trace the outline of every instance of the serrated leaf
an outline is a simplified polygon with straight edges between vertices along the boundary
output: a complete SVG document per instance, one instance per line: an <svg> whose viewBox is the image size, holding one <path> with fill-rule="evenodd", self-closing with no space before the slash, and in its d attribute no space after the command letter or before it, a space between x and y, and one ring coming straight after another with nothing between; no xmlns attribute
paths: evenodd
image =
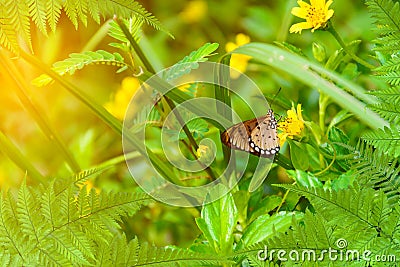
<svg viewBox="0 0 400 267"><path fill-rule="evenodd" d="M197 50L192 52L187 56L161 74L164 80L170 81L189 73L192 69L196 69L198 67L198 63L207 61L207 57L211 55L220 45L217 43L207 43Z"/></svg>
<svg viewBox="0 0 400 267"><path fill-rule="evenodd" d="M226 255L232 251L233 245L233 232L236 226L238 218L238 212L234 202L233 196L229 193L221 198L202 207L201 217L196 219L196 223L207 239L210 245L217 254ZM210 197L209 194L206 198L206 202L209 202Z"/></svg>
<svg viewBox="0 0 400 267"><path fill-rule="evenodd" d="M112 53L102 50L94 51L88 51L81 53L74 53L70 54L68 58L62 61L59 61L53 64L53 68L52 69L60 75L64 75L67 73L71 75L76 71L81 69L88 65L95 64L106 64L115 66L119 67L119 71L123 68L127 69L128 65L124 62L124 58L118 53ZM32 83L37 86L45 86L53 81L51 77L45 74L43 74L33 80Z"/></svg>
<svg viewBox="0 0 400 267"><path fill-rule="evenodd" d="M267 214L260 216L249 225L244 232L242 237L243 247L249 246L267 239L274 236L278 232L285 232L291 225L294 216L297 220L301 220L304 214L300 212L279 212L278 214L274 214L271 216Z"/></svg>
<svg viewBox="0 0 400 267"><path fill-rule="evenodd" d="M304 187L311 188L315 187L322 188L323 185L319 179L311 173L302 171L300 170L287 170L286 173L292 178L296 181L296 183Z"/></svg>

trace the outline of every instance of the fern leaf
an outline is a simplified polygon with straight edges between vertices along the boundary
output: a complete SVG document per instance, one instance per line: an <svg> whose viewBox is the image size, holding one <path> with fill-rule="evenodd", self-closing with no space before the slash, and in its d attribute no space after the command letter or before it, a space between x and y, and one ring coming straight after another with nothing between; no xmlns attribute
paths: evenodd
<svg viewBox="0 0 400 267"><path fill-rule="evenodd" d="M400 58L397 56L391 56L393 57L385 62L384 61L384 65L377 68L374 70L378 73L386 73L394 71L398 71L400 68ZM397 44L397 49L400 44L400 40L399 39L399 44ZM396 49L396 48L389 50L392 51Z"/></svg>
<svg viewBox="0 0 400 267"><path fill-rule="evenodd" d="M25 234L29 236L34 238L38 241L41 235L41 231L39 230L43 227L39 226L44 222L38 218L36 210L37 210L38 203L34 201L34 199L31 194L24 181L21 187L18 194L17 210L19 217L19 222L21 226L21 231Z"/></svg>
<svg viewBox="0 0 400 267"><path fill-rule="evenodd" d="M23 259L18 255L23 255L24 248L23 244L24 238L20 236L19 223L13 215L12 205L15 205L15 201L13 197L10 193L6 194L5 195L3 191L0 198L1 203L0 204L0 244L1 250L7 252L7 254L16 259L18 258L21 260Z"/></svg>
<svg viewBox="0 0 400 267"><path fill-rule="evenodd" d="M371 189L365 189L361 190L355 189L348 189L335 191L321 188L311 188L287 185L277 185L297 193L308 198L315 209L334 225L340 225L340 227L350 229L357 227L360 229L366 228L373 228L379 224L376 221L372 219L372 209L381 198L385 198L383 194L379 194Z"/></svg>
<svg viewBox="0 0 400 267"><path fill-rule="evenodd" d="M377 148L381 151L385 151L387 154L392 155L396 159L400 154L400 127L397 125L391 125L391 128L386 127L383 129L378 129L378 130L365 133L362 137L367 143L372 145ZM395 121L399 120L396 117Z"/></svg>
<svg viewBox="0 0 400 267"><path fill-rule="evenodd" d="M396 86L400 85L400 72L396 71L394 71L392 72L386 73L380 76L384 81L391 85Z"/></svg>
<svg viewBox="0 0 400 267"><path fill-rule="evenodd" d="M88 51L81 53L72 53L69 58L62 61L57 62L53 64L53 70L60 75L64 75L67 73L71 75L74 74L76 70L79 70L88 65L95 64L105 64L119 67L120 68L127 68L128 66L124 61L123 57L118 53L114 53L112 54L106 51L102 50L95 51L97 52ZM43 86L48 84L53 81L51 77L47 75L43 74L32 81L33 84L37 86Z"/></svg>
<svg viewBox="0 0 400 267"><path fill-rule="evenodd" d="M70 236L65 235L65 233L57 232L49 235L48 238L51 238L54 242L55 248L58 253L67 259L67 261L72 262L73 262L78 265L90 265L89 261L85 258L83 254L75 244L71 241Z"/></svg>
<svg viewBox="0 0 400 267"><path fill-rule="evenodd" d="M28 0L29 12L30 15L32 19L35 23L40 31L45 35L47 36L47 30L46 9L46 3L45 1L37 0Z"/></svg>
<svg viewBox="0 0 400 267"><path fill-rule="evenodd" d="M13 26L16 32L20 34L23 40L27 42L30 47L31 47L30 27L29 12L28 6L25 3L25 1L19 0L15 1L6 1L6 5L8 5L6 8L8 15L10 19L10 22Z"/></svg>
<svg viewBox="0 0 400 267"><path fill-rule="evenodd" d="M99 3L100 12L103 16L108 17L113 16L116 14L121 17L124 18L136 17L138 19L145 22L149 25L153 27L158 30L161 30L172 36L153 15L141 6L138 2L129 0L100 0Z"/></svg>
<svg viewBox="0 0 400 267"><path fill-rule="evenodd" d="M351 169L357 177L360 185L364 187L371 187L380 188L386 195L390 204L392 205L396 205L400 197L399 182L400 184L399 175L400 169L396 161L386 153L383 153L384 150L374 150L369 146L364 143L359 143L356 148L356 155L350 164L352 164Z"/></svg>
<svg viewBox="0 0 400 267"><path fill-rule="evenodd" d="M99 1L97 0L88 0L88 9L91 16L96 23L100 24L100 14Z"/></svg>
<svg viewBox="0 0 400 267"><path fill-rule="evenodd" d="M399 52L400 36L400 9L399 2L388 0L370 0L366 2L368 6L370 14L375 20L375 22L379 36L375 41L377 44L376 51L383 53L383 56L391 59L383 63L383 67L377 68L377 75L390 84L395 86L400 84L400 74L398 70L400 66L400 61L398 60L397 53Z"/></svg>
<svg viewBox="0 0 400 267"><path fill-rule="evenodd" d="M60 202L56 201L56 195L54 191L54 187L50 186L49 190L46 191L43 195L41 199L41 206L43 213L43 215L46 220L51 226L52 230L53 229L62 222L58 221L54 221L58 218L59 213L57 212L59 209Z"/></svg>
<svg viewBox="0 0 400 267"><path fill-rule="evenodd" d="M377 97L381 100L381 102L391 103L395 105L399 105L400 103L400 87L389 87L388 89L380 90L371 92L370 94L374 95Z"/></svg>
<svg viewBox="0 0 400 267"><path fill-rule="evenodd" d="M130 19L124 19L123 22L133 37L136 42L138 42L140 38L141 32L140 30L144 22L134 17ZM108 31L109 36L110 36L124 43L129 43L129 40L128 40L116 21L112 20L109 24L110 26L109 33Z"/></svg>
<svg viewBox="0 0 400 267"><path fill-rule="evenodd" d="M50 28L52 32L55 32L57 23L58 23L61 14L62 6L62 0L47 0L46 4L46 8L47 12L46 11L47 20L49 24Z"/></svg>
<svg viewBox="0 0 400 267"><path fill-rule="evenodd" d="M258 255L260 250L264 252L260 256L265 257L265 260L271 261L276 260L276 254L271 256L270 251L284 250L288 252L294 250L298 251L301 255L303 249L314 249L318 253L324 249L334 248L337 238L335 235L333 227L329 226L325 218L317 214L313 214L309 211L305 211L305 216L301 220L293 219L291 228L285 233L279 233L267 240L244 248L234 253L236 254L233 255L240 258L244 256L251 259L249 256ZM265 256L265 248L268 250Z"/></svg>
<svg viewBox="0 0 400 267"><path fill-rule="evenodd" d="M394 104L390 102L375 104L369 106L369 107L391 123L395 124L399 124L400 120L400 106L396 104Z"/></svg>
<svg viewBox="0 0 400 267"><path fill-rule="evenodd" d="M98 1L94 0L50 0L46 1L40 0L4 0L0 2L0 45L17 54L19 48L18 37L21 36L31 48L30 18L34 22L38 29L45 35L47 35L47 22L52 32L54 32L60 17L62 8L77 30L80 20L86 27L88 13L98 23L100 23L100 14L104 17L111 17L116 14L122 18L135 18L140 23L145 22L158 30L162 30L172 36L153 15L144 9L138 2L129 0L102 0Z"/></svg>
<svg viewBox="0 0 400 267"><path fill-rule="evenodd" d="M147 265L152 266L157 266L161 267L166 266L172 266L176 265L183 266L195 266L212 265L214 266L224 264L228 265L234 263L228 260L221 256L217 255L198 253L192 252L188 250L173 248L157 248L144 243L138 246L138 242L133 241L138 251L138 261L132 266L143 266Z"/></svg>
<svg viewBox="0 0 400 267"><path fill-rule="evenodd" d="M183 75L189 73L193 69L198 68L198 62L203 62L207 61L207 57L209 56L218 48L219 44L215 43L207 43L197 50L192 52L187 56L177 63L168 69L162 74L164 79L168 81L173 80Z"/></svg>
<svg viewBox="0 0 400 267"><path fill-rule="evenodd" d="M326 222L324 229L328 226L333 230L332 235L338 238L344 238L351 245L346 249L356 249L360 251L367 249L373 250L375 253L383 247L392 247L396 244L389 242L391 233L382 231L382 226L386 225L391 218L392 209L389 204L385 195L382 191L376 191L370 188L359 188L357 187L349 189L335 191L318 188L307 188L298 186L286 185L278 185L284 187L308 198L310 202L315 209L316 214L322 215ZM307 239L313 238L313 231L309 231L304 234ZM316 244L318 244L319 233L316 236ZM390 244L383 245L385 242ZM307 221L303 222L307 225Z"/></svg>
<svg viewBox="0 0 400 267"><path fill-rule="evenodd" d="M79 186L83 186L83 185L88 179L98 175L105 171L108 168L106 167L104 168L95 168L82 171L77 174L74 175L72 179L73 179L74 183Z"/></svg>
<svg viewBox="0 0 400 267"><path fill-rule="evenodd" d="M73 24L75 27L75 29L78 29L78 16L76 8L76 2L80 0L65 0L63 3L63 8L67 16Z"/></svg>
<svg viewBox="0 0 400 267"><path fill-rule="evenodd" d="M17 33L13 27L9 18L3 16L5 15L0 14L0 44L3 48L4 47L14 53L17 53L18 49ZM4 6L1 6L1 2L0 4L0 8L4 8Z"/></svg>
<svg viewBox="0 0 400 267"><path fill-rule="evenodd" d="M365 2L368 6L370 13L375 20L376 24L380 26L380 30L396 31L400 32L400 17L397 15L400 13L399 2L394 2L390 0L372 0Z"/></svg>
<svg viewBox="0 0 400 267"><path fill-rule="evenodd" d="M84 1L77 1L75 2L75 6L77 14L78 19L80 19L82 23L83 23L86 28L87 24L87 17L88 5L88 1L86 0Z"/></svg>

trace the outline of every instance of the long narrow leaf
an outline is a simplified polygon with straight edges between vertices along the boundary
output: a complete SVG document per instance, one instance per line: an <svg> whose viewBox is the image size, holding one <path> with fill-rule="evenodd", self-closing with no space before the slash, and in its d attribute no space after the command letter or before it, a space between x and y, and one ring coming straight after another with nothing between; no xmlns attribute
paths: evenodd
<svg viewBox="0 0 400 267"><path fill-rule="evenodd" d="M378 115L367 108L365 103L372 104L374 99L366 94L362 88L331 71L326 69L322 66L297 55L268 44L258 43L250 43L236 49L233 53L238 53L248 55L267 65L288 73L309 86L320 90L330 97L335 102L343 108L349 110L354 114L365 124L373 129L387 127L388 123ZM357 97L354 97L333 83L334 82L341 85ZM357 98L361 99L366 102L364 103L357 99ZM332 82L326 79L332 80Z"/></svg>

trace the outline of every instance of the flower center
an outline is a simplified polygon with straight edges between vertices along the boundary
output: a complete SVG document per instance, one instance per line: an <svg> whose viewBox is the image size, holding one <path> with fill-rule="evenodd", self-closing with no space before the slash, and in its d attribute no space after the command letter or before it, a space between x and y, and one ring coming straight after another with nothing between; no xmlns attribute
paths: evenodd
<svg viewBox="0 0 400 267"><path fill-rule="evenodd" d="M325 19L326 15L323 9L324 8L317 8L312 6L308 8L307 13L306 20L312 24L313 26L313 27L322 25L326 21Z"/></svg>

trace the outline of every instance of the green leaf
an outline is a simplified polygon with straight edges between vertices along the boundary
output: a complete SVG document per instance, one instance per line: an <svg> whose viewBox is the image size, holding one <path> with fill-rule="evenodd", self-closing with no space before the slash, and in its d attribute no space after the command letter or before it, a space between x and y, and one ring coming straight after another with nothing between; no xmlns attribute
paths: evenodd
<svg viewBox="0 0 400 267"><path fill-rule="evenodd" d="M319 179L311 173L302 171L300 170L286 170L286 172L289 176L290 177L296 181L296 183L304 187L311 188L315 187L322 188L323 185Z"/></svg>
<svg viewBox="0 0 400 267"><path fill-rule="evenodd" d="M337 191L342 189L346 189L353 185L354 182L356 178L356 176L353 171L348 171L348 172L341 174L337 179L333 180L331 184L331 188Z"/></svg>
<svg viewBox="0 0 400 267"><path fill-rule="evenodd" d="M249 220L249 222L251 222L255 219L262 215L266 214L270 212L278 207L282 201L282 197L275 195L269 195L271 196L267 196L263 199L257 202L256 206L252 208L255 211L251 212L251 216Z"/></svg>
<svg viewBox="0 0 400 267"><path fill-rule="evenodd" d="M46 12L46 3L45 1L35 0L27 0L27 4L29 7L29 14L30 16L33 20L38 28L43 34L47 36L47 28L46 21L47 23Z"/></svg>
<svg viewBox="0 0 400 267"><path fill-rule="evenodd" d="M250 43L239 47L233 52L251 56L260 62L287 73L313 88L317 88L332 99L336 103L343 108L353 113L360 121L374 129L389 125L388 123L375 113L367 108L365 103L373 104L377 100L367 95L363 88L318 64L294 54L285 51L281 49L268 44L258 43ZM354 95L351 95L338 86L342 86Z"/></svg>
<svg viewBox="0 0 400 267"><path fill-rule="evenodd" d="M397 124L397 126L400 122L400 110L399 105L392 102L388 102L391 100L382 100L382 103L379 103L371 105L369 107L376 112L393 124Z"/></svg>
<svg viewBox="0 0 400 267"><path fill-rule="evenodd" d="M353 115L348 113L346 110L341 110L332 118L330 123L327 129L327 133L328 132L332 129L331 128L352 117Z"/></svg>
<svg viewBox="0 0 400 267"><path fill-rule="evenodd" d="M308 154L305 152L307 151L305 145L294 140L288 139L287 139L290 149L290 155L291 161L295 169L302 170L307 170L309 166L309 161Z"/></svg>
<svg viewBox="0 0 400 267"><path fill-rule="evenodd" d="M296 220L300 220L305 215L300 212L279 212L278 214L274 214L271 216L267 214L260 216L249 225L245 230L243 234L242 239L243 246L239 246L238 249L249 246L275 236L279 232L284 232L288 230L292 223L294 216Z"/></svg>
<svg viewBox="0 0 400 267"><path fill-rule="evenodd" d="M237 223L238 217L238 212L234 202L233 196L229 193L217 200L202 207L201 217L196 219L196 222L199 228L202 232L215 252L222 255L227 255L232 252L233 246L233 233ZM210 199L209 194L206 198L207 203Z"/></svg>
<svg viewBox="0 0 400 267"><path fill-rule="evenodd" d="M332 70L336 70L339 66L342 63L349 60L350 58L344 50L343 48L340 49L335 51L329 58L326 64L325 65L326 68ZM354 53L355 53L358 48L360 43L361 43L361 40L355 40L346 45L348 50Z"/></svg>
<svg viewBox="0 0 400 267"><path fill-rule="evenodd" d="M186 124L189 130L192 134L192 135L195 139L198 138L203 138L205 133L209 131L209 127L207 123L207 122L200 118L194 118L196 119L191 120ZM183 130L179 131L179 135L174 135L174 139L176 137L179 137L180 140L188 138Z"/></svg>
<svg viewBox="0 0 400 267"><path fill-rule="evenodd" d="M393 158L383 150L379 149L375 149L363 142L360 142L356 147L351 161L349 161L351 165L351 169L357 177L357 181L361 186L369 188L373 187L381 189L386 195L391 205L398 205L399 197L400 197L399 182L400 167L398 164L398 160Z"/></svg>
<svg viewBox="0 0 400 267"><path fill-rule="evenodd" d="M141 35L141 31L140 31L143 24L143 21L140 20L135 17L128 19L123 19L123 22L136 42L139 42ZM110 36L123 43L129 43L129 40L128 40L116 21L112 20L109 24L110 26L109 33L108 31L109 36Z"/></svg>
<svg viewBox="0 0 400 267"><path fill-rule="evenodd" d="M208 60L207 57L211 55L220 45L217 43L206 43L201 47L197 50L192 52L187 56L180 61L169 68L164 72L162 74L163 79L167 81L174 80L181 76L189 73L193 69L198 69L198 62L204 62Z"/></svg>
<svg viewBox="0 0 400 267"><path fill-rule="evenodd" d="M378 130L365 133L362 137L363 140L377 148L378 148L382 151L384 151L392 156L396 158L400 156L400 127L397 125L391 125L391 128L386 127L382 130L383 129L378 129Z"/></svg>
<svg viewBox="0 0 400 267"><path fill-rule="evenodd" d="M88 65L95 64L105 64L119 67L120 69L129 67L124 61L123 57L118 53L113 53L113 54L103 50L99 50L95 52L88 51L81 53L74 53L70 54L68 58L62 61L59 61L53 64L53 70L60 75L64 75L67 73L71 75L75 73L76 70L79 70ZM37 86L44 86L51 83L53 80L51 77L45 74L43 74L32 81L32 83Z"/></svg>

